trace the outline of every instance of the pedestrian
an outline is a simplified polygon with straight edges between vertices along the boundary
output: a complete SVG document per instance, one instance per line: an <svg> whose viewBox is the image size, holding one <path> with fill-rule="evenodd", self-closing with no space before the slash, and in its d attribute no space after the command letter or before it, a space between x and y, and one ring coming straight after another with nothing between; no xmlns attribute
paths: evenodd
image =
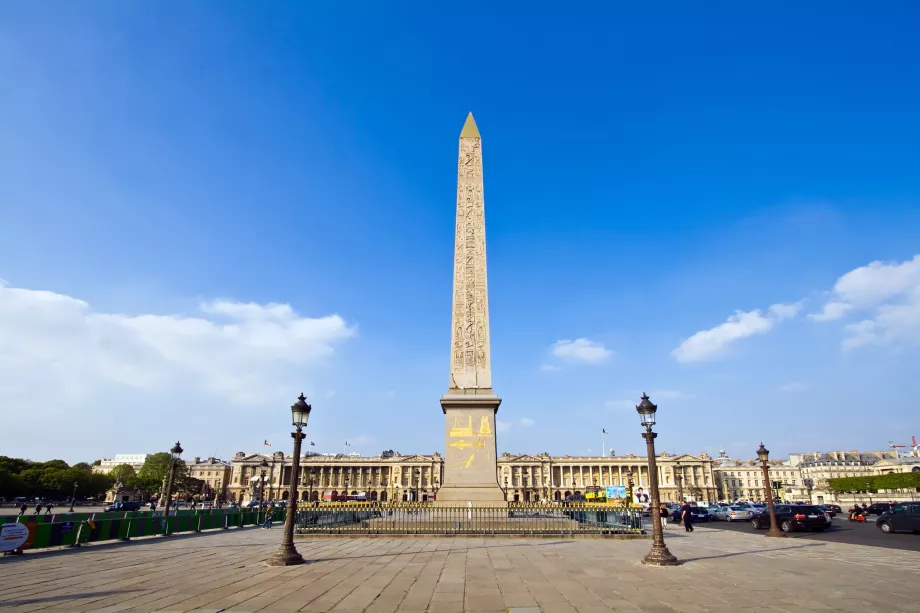
<svg viewBox="0 0 920 613"><path fill-rule="evenodd" d="M691 508L689 503L685 502L681 509L681 515L684 525L686 532L693 532L694 530L692 523L692 517Z"/></svg>
<svg viewBox="0 0 920 613"><path fill-rule="evenodd" d="M20 507L20 509L19 516L23 516L27 510L29 506L25 503L23 503Z"/></svg>
<svg viewBox="0 0 920 613"><path fill-rule="evenodd" d="M42 504L38 503L40 504L37 504L34 513L34 515L39 515L42 509Z"/></svg>
<svg viewBox="0 0 920 613"><path fill-rule="evenodd" d="M50 502L46 506L46 510L45 514L48 515L52 514L52 510L53 506Z"/></svg>
<svg viewBox="0 0 920 613"><path fill-rule="evenodd" d="M668 521L668 508L663 504L660 505L659 514L661 518L662 528L666 529Z"/></svg>
<svg viewBox="0 0 920 613"><path fill-rule="evenodd" d="M266 509L266 513L264 521L262 527L270 529L272 528L272 521L273 505L274 504L270 503Z"/></svg>

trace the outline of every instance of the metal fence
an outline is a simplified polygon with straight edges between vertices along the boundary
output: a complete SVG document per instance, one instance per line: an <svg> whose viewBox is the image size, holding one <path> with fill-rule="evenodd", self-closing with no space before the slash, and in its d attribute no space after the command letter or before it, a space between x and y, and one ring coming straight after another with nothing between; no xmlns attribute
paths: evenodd
<svg viewBox="0 0 920 613"><path fill-rule="evenodd" d="M476 506L421 503L396 504L376 503L344 503L302 507L297 510L297 531L301 534L406 534L537 535L598 535L645 534L641 509L601 504L525 504Z"/></svg>

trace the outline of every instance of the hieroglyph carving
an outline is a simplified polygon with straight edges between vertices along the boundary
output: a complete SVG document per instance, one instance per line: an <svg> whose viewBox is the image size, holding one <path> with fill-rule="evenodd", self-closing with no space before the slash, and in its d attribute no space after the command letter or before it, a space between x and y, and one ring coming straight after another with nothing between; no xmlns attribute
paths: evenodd
<svg viewBox="0 0 920 613"><path fill-rule="evenodd" d="M490 354L483 185L482 174L481 138L461 137L459 149L456 235L455 242L454 290L452 323L451 374L450 389L491 388Z"/></svg>

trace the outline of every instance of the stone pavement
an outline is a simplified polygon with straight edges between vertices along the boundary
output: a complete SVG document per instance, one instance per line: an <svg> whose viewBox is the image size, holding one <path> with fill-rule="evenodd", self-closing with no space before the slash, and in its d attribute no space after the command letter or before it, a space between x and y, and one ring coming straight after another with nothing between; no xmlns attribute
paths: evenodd
<svg viewBox="0 0 920 613"><path fill-rule="evenodd" d="M223 612L433 612L483 611L529 613L596 613L613 611L659 613L805 611L872 612L920 611L920 553L800 539L771 539L755 534L698 528L691 536L669 530L669 548L685 562L677 568L646 568L637 562L649 550L650 541L483 538L324 538L297 541L300 552L316 563L297 567L269 568L262 562L276 550L282 531L253 529L207 533L0 558L0 613L27 611L59 612L174 611Z"/></svg>

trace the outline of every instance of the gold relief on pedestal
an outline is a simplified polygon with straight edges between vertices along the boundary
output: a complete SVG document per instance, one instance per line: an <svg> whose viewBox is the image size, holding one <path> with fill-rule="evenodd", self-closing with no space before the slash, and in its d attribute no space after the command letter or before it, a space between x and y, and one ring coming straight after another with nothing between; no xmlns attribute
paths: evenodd
<svg viewBox="0 0 920 613"><path fill-rule="evenodd" d="M453 427L450 431L449 436L453 438L460 437L473 437L472 422L472 416L468 416L467 426L462 424L462 418L455 418Z"/></svg>

